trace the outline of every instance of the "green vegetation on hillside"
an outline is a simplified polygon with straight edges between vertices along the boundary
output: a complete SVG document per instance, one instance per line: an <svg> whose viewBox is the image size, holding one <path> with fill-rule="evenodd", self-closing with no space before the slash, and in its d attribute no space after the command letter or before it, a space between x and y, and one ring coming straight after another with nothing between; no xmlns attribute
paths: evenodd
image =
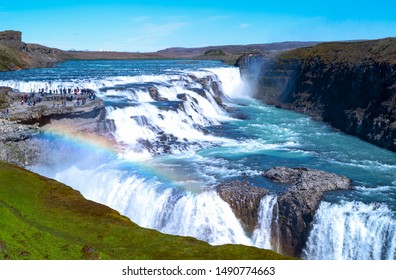
<svg viewBox="0 0 396 280"><path fill-rule="evenodd" d="M287 60L294 59L305 60L315 58L319 59L327 63L359 63L364 61L367 62L387 62L391 64L396 64L396 38L386 38L386 39L351 42L336 42L322 43L312 47L300 48L285 52L279 58Z"/></svg>
<svg viewBox="0 0 396 280"><path fill-rule="evenodd" d="M0 259L170 259L287 259L272 251L239 245L212 246L204 242L188 237L180 237L163 234L153 230L141 228L117 212L106 206L84 199L80 193L65 185L15 166L0 161Z"/></svg>
<svg viewBox="0 0 396 280"><path fill-rule="evenodd" d="M218 55L223 56L228 54L224 51L220 49L211 49L206 51L205 50L204 55L210 56L211 55Z"/></svg>
<svg viewBox="0 0 396 280"><path fill-rule="evenodd" d="M0 71L4 71L13 70L17 69L23 65L23 63L21 57L21 53L16 50L7 47L0 44Z"/></svg>
<svg viewBox="0 0 396 280"><path fill-rule="evenodd" d="M233 53L227 52L221 49L210 49L205 51L202 56L201 54L194 59L200 59L207 60L205 59L214 60L218 60L222 61L227 64L231 65L235 65L236 62L239 57L245 53L241 52L243 53Z"/></svg>

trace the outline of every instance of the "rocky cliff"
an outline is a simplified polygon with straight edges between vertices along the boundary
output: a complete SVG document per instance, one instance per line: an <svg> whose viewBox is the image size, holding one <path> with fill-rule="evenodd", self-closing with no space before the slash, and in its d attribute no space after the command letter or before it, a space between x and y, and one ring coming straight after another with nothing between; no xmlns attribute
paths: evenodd
<svg viewBox="0 0 396 280"><path fill-rule="evenodd" d="M70 59L70 55L58 49L43 46L36 44L27 44L22 41L22 32L9 30L8 31L0 32L0 71L7 71L12 70L36 68L53 66L55 63Z"/></svg>
<svg viewBox="0 0 396 280"><path fill-rule="evenodd" d="M7 31L0 32L0 44L9 48L21 50L27 45L22 42L22 33L18 31L7 30Z"/></svg>
<svg viewBox="0 0 396 280"><path fill-rule="evenodd" d="M324 43L313 47L297 49L282 53L275 58L271 58L260 55L245 55L238 62L243 75L255 85L256 97L269 104L309 114L316 119L323 121L342 131L389 150L396 151L396 37L379 40L356 42L330 43Z"/></svg>

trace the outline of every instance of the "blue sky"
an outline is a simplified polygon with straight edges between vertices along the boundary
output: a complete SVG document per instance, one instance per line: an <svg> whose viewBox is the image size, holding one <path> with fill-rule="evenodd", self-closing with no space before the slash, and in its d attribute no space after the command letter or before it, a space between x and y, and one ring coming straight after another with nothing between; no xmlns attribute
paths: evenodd
<svg viewBox="0 0 396 280"><path fill-rule="evenodd" d="M385 37L396 37L396 0L359 1L335 0L330 1L308 0L293 1L289 0L273 1L238 0L164 1L147 0L143 1L109 0L54 0L48 1L0 0L0 30L18 30L23 32L23 41L31 43L37 43L60 49L134 51L144 52L155 51L169 47L196 47L217 45L267 43L286 41L329 41L384 38Z"/></svg>

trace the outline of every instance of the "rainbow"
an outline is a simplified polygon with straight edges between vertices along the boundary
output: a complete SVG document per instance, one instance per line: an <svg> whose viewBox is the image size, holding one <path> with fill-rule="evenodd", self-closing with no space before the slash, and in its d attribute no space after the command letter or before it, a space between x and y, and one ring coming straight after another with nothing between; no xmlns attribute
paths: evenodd
<svg viewBox="0 0 396 280"><path fill-rule="evenodd" d="M48 125L43 128L43 132L53 136L62 138L68 141L77 145L87 145L95 149L99 149L110 153L116 155L120 151L115 140L109 138L95 133L84 131L79 130L68 124L54 124Z"/></svg>
<svg viewBox="0 0 396 280"><path fill-rule="evenodd" d="M45 126L43 130L44 135L56 138L60 138L64 141L73 146L86 148L89 150L107 154L109 158L114 158L127 165L131 168L136 170L145 177L149 179L157 179L162 182L194 193L201 192L201 184L193 178L191 174L186 174L186 172L182 172L173 166L161 163L147 153L138 155L135 152L133 157L128 155L128 146L118 143L115 139L94 133L79 130L68 124L62 124L58 123Z"/></svg>

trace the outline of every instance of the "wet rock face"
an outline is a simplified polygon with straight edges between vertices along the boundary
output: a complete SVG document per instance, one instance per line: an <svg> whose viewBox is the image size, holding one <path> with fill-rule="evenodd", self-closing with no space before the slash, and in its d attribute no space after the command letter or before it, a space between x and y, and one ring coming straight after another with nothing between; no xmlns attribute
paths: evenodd
<svg viewBox="0 0 396 280"><path fill-rule="evenodd" d="M313 218L325 193L324 192L351 189L351 180L347 177L319 170L304 168L275 167L264 172L262 175L273 181L279 183L290 184L291 188L285 193L278 197L278 224L280 235L280 252L286 255L299 257L307 240Z"/></svg>
<svg viewBox="0 0 396 280"><path fill-rule="evenodd" d="M167 101L167 99L160 96L160 94L157 88L153 87L150 87L148 90L149 93L152 99L156 101Z"/></svg>
<svg viewBox="0 0 396 280"><path fill-rule="evenodd" d="M245 181L240 181L236 180L230 182L222 183L216 186L216 190L219 195L223 200L229 204L237 218L238 218L248 233L253 233L253 232L257 225L258 219L258 212L260 204L261 199L268 193L268 190L255 186L253 186L249 183Z"/></svg>
<svg viewBox="0 0 396 280"><path fill-rule="evenodd" d="M315 192L322 192L338 190L345 190L351 188L351 180L344 176L319 170L300 167L295 168L281 167L275 167L263 172L263 175L267 178L275 182L280 183L286 183L293 184L294 188L289 191L296 190L303 191L305 190Z"/></svg>
<svg viewBox="0 0 396 280"><path fill-rule="evenodd" d="M294 85L282 101L292 109L299 111L304 111L318 119L322 120L347 133L389 150L396 151L396 66L385 63L362 63L358 65L351 65L346 63L328 64L318 61L308 61L299 66L295 76Z"/></svg>

